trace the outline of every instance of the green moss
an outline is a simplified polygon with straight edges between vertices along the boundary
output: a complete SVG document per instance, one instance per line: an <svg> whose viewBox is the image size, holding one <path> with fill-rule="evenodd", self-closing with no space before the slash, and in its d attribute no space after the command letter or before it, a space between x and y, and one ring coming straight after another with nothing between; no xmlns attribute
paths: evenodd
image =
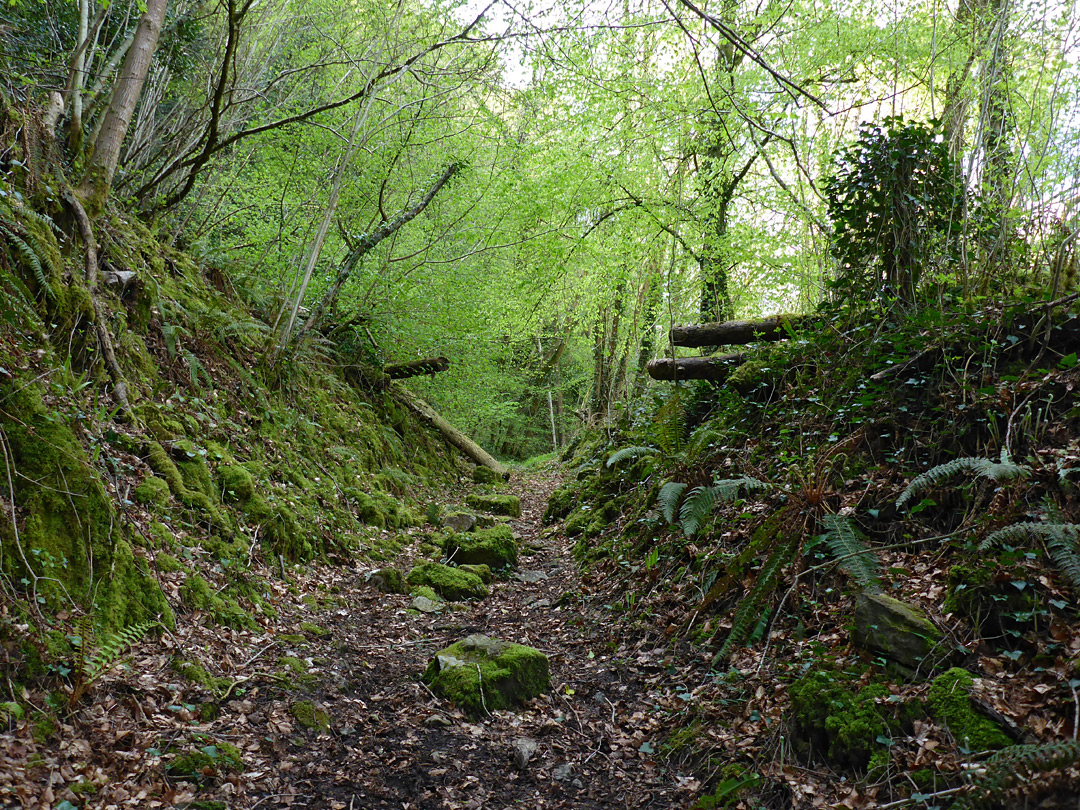
<svg viewBox="0 0 1080 810"><path fill-rule="evenodd" d="M489 468L482 466L478 466L473 469L472 476L474 482L478 484L502 484L502 478L494 471Z"/></svg>
<svg viewBox="0 0 1080 810"><path fill-rule="evenodd" d="M164 479L154 476L149 476L136 487L133 492L135 502L144 505L166 506L170 491L168 483Z"/></svg>
<svg viewBox="0 0 1080 810"><path fill-rule="evenodd" d="M471 636L440 651L428 666L422 676L436 694L449 700L471 716L478 717L496 710L511 708L548 690L551 684L548 659L538 650L520 645L496 641L483 636Z"/></svg>
<svg viewBox="0 0 1080 810"><path fill-rule="evenodd" d="M0 386L0 399L5 403L0 412L0 429L4 430L13 468L20 472L13 480L15 500L25 518L19 534L21 548L17 548L9 521L0 521L3 572L14 582L40 576L35 592L50 604L68 604L69 596L94 609L102 629L111 630L159 617L171 627L174 619L159 586L141 557L136 557L125 534L125 523L118 518L97 472L86 461L87 453L66 421L43 401L41 384L17 379ZM32 570L24 570L24 558Z"/></svg>
<svg viewBox="0 0 1080 810"><path fill-rule="evenodd" d="M314 623L305 621L300 623L300 629L304 632L319 638L324 638L331 635L331 631Z"/></svg>
<svg viewBox="0 0 1080 810"><path fill-rule="evenodd" d="M406 578L407 583L414 586L426 585L434 589L440 596L449 601L459 601L471 598L485 598L489 593L478 575L437 563L426 562L415 566Z"/></svg>
<svg viewBox="0 0 1080 810"><path fill-rule="evenodd" d="M228 465L218 469L218 476L220 483L223 500L227 502L237 502L244 503L251 499L254 492L254 481L250 471L239 465Z"/></svg>
<svg viewBox="0 0 1080 810"><path fill-rule="evenodd" d="M468 564L459 566L459 569L477 575L486 584L490 583L494 577L491 567L485 564L477 564L473 565Z"/></svg>
<svg viewBox="0 0 1080 810"><path fill-rule="evenodd" d="M208 471L200 459L183 465L176 464L159 442L152 441L147 444L146 461L156 475L165 480L172 494L185 505L203 512L217 527L227 527L228 523L217 510L209 494L212 489ZM189 479L204 487L206 491L189 488L187 483ZM193 446L188 443L181 445L181 452L185 452L183 448ZM182 466L186 472L182 472Z"/></svg>
<svg viewBox="0 0 1080 810"><path fill-rule="evenodd" d="M211 776L226 772L242 773L245 767L241 753L238 748L226 742L214 741L213 744L206 745L196 750L173 757L166 769L168 775L176 779L197 780L205 776Z"/></svg>
<svg viewBox="0 0 1080 810"><path fill-rule="evenodd" d="M157 570L163 573L172 573L186 570L186 567L173 555L166 552L159 552L155 558L155 566Z"/></svg>
<svg viewBox="0 0 1080 810"><path fill-rule="evenodd" d="M299 675L308 675L308 666L301 660L294 656L282 656L278 662L279 666L283 667L289 670L294 674Z"/></svg>
<svg viewBox="0 0 1080 810"><path fill-rule="evenodd" d="M564 525L564 532L569 537L574 537L583 533L590 524L593 518L593 515L589 507L585 506L573 512L567 519Z"/></svg>
<svg viewBox="0 0 1080 810"><path fill-rule="evenodd" d="M85 781L68 784L67 788L77 796L91 796L97 793L98 787L94 783Z"/></svg>
<svg viewBox="0 0 1080 810"><path fill-rule="evenodd" d="M570 514L578 500L578 491L572 482L555 489L550 497L542 519L544 524L550 524L562 519Z"/></svg>
<svg viewBox="0 0 1080 810"><path fill-rule="evenodd" d="M760 389L770 390L775 383L776 373L769 363L758 359L753 359L745 362L732 372L727 381L727 386L745 396L749 395Z"/></svg>
<svg viewBox="0 0 1080 810"><path fill-rule="evenodd" d="M504 524L472 533L451 535L444 544L444 551L447 557L460 565L486 565L495 570L516 565L518 557L518 548L511 529Z"/></svg>
<svg viewBox="0 0 1080 810"><path fill-rule="evenodd" d="M317 729L322 731L329 732L331 727L329 716L327 712L309 701L297 701L290 704L289 711L298 724L307 729Z"/></svg>
<svg viewBox="0 0 1080 810"><path fill-rule="evenodd" d="M424 597L432 601L437 602L443 601L440 596L436 593L434 589L426 585L414 586L410 591L410 595L417 597Z"/></svg>
<svg viewBox="0 0 1080 810"><path fill-rule="evenodd" d="M473 494L467 497L466 502L469 507L492 514L505 515L516 518L521 517L521 508L520 499L515 495L493 494L487 495Z"/></svg>
<svg viewBox="0 0 1080 810"><path fill-rule="evenodd" d="M224 692L232 684L232 680L226 677L214 677L202 666L194 662L179 658L173 660L171 666L175 672L194 684L212 692Z"/></svg>
<svg viewBox="0 0 1080 810"><path fill-rule="evenodd" d="M248 613L241 608L234 599L222 596L215 592L208 582L201 575L193 574L186 579L180 590L180 597L183 604L191 610L199 610L207 613L218 623L237 628L256 629L257 625Z"/></svg>
<svg viewBox="0 0 1080 810"><path fill-rule="evenodd" d="M974 682L972 676L964 669L955 667L934 678L927 696L927 705L932 716L949 730L961 745L972 751L997 750L1013 743L998 726L977 711L972 704L970 697Z"/></svg>
<svg viewBox="0 0 1080 810"><path fill-rule="evenodd" d="M54 718L50 715L44 712L40 712L35 715L32 725L32 737L35 742L40 745L45 745L53 738L57 731L57 724Z"/></svg>
<svg viewBox="0 0 1080 810"><path fill-rule="evenodd" d="M408 592L402 573L397 568L382 568L372 574L368 580L383 593L403 594Z"/></svg>
<svg viewBox="0 0 1080 810"><path fill-rule="evenodd" d="M798 744L807 754L819 754L836 766L862 770L875 765L874 756L883 763L887 761L888 751L878 740L890 736L890 723L876 701L889 695L888 689L882 684L870 684L859 689L839 673L828 670L815 670L793 683L789 689Z"/></svg>

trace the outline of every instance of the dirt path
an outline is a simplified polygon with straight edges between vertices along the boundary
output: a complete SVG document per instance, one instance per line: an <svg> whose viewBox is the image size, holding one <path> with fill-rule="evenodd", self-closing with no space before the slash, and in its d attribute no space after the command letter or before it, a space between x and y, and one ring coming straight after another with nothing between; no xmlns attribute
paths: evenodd
<svg viewBox="0 0 1080 810"><path fill-rule="evenodd" d="M535 473L511 484L522 499L523 517L511 524L534 553L522 558L519 571L539 572L534 583L511 579L495 583L488 599L430 615L409 610L409 596L382 594L366 581L369 565L294 568L283 581L277 566L261 569L262 613L230 629L201 613L186 615L174 631L138 643L127 666L112 665L69 713L64 691L26 693L25 704L36 708L0 727L0 806L52 810L182 807L191 810L248 810L287 807L349 809L454 810L458 808L669 808L686 806L699 783L688 775L665 769L658 757L662 743L697 711L688 692L703 683L707 669L669 660L665 638L652 617L641 618L633 641L620 637L611 621L621 592L601 597L577 574L566 539L539 522L555 478ZM501 712L475 723L429 691L418 677L436 651L475 632L536 647L550 656L552 689L517 713ZM524 769L513 763L513 744L518 737L534 740L537 749ZM186 573L161 574L163 586L176 604ZM420 534L396 565L405 570L419 554Z"/></svg>
<svg viewBox="0 0 1080 810"><path fill-rule="evenodd" d="M653 704L640 667L624 667L618 662L619 644L595 618L583 612L582 587L565 540L554 532L542 537L540 520L553 480L536 476L517 482L514 491L522 498L523 516L511 525L536 552L521 559L521 570L540 572L545 577L532 584L513 579L493 585L491 596L462 610L427 616L405 611L410 597L382 595L363 583L360 573L327 569L351 604L310 617L333 632L303 653L318 663L323 686L312 697L330 716L333 731L297 739L294 734L276 742L285 770L261 789L262 807L288 804L316 808L632 808L680 806L687 798L675 776L661 773L649 756L659 745L648 736ZM451 705L434 697L417 678L436 651L474 632L536 647L550 656L553 689L519 713L502 712L474 724ZM539 744L526 769L519 769L512 760L513 742L525 736Z"/></svg>

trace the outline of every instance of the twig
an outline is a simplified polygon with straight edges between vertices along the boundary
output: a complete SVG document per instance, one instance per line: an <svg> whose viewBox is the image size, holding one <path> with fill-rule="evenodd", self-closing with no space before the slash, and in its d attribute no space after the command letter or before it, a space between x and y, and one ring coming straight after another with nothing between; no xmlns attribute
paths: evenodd
<svg viewBox="0 0 1080 810"><path fill-rule="evenodd" d="M486 701L484 696L481 670L479 664L475 664L478 675L478 689L481 699L483 710L490 718L491 714L486 705Z"/></svg>
<svg viewBox="0 0 1080 810"><path fill-rule="evenodd" d="M1080 732L1080 698L1078 698L1078 693L1073 680L1069 680L1069 685L1072 692L1074 703L1074 725L1073 740L1076 741L1078 737L1078 732Z"/></svg>

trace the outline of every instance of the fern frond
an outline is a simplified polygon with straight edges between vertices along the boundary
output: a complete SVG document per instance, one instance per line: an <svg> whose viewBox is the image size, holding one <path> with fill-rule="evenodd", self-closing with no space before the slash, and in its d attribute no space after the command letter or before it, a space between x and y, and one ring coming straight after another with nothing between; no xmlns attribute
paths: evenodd
<svg viewBox="0 0 1080 810"><path fill-rule="evenodd" d="M1005 451L1002 451L1001 462L996 462L978 457L961 457L932 468L914 478L896 502L896 508L901 509L916 496L934 486L942 484L960 472L973 472L978 476L998 482L1004 482L1029 476L1030 472L1028 467L1012 462Z"/></svg>
<svg viewBox="0 0 1080 810"><path fill-rule="evenodd" d="M87 683L91 683L103 675L132 647L152 630L159 626L159 621L149 621L126 627L117 633L108 635L87 663L82 677Z"/></svg>
<svg viewBox="0 0 1080 810"><path fill-rule="evenodd" d="M741 492L765 491L772 488L773 484L745 476L731 479L721 479L714 482L717 489L717 495L723 501L731 501L736 499Z"/></svg>
<svg viewBox="0 0 1080 810"><path fill-rule="evenodd" d="M799 545L798 538L777 546L763 565L751 590L739 603L732 619L732 628L721 649L714 658L714 665L728 656L734 648L746 642L753 630L762 619L762 607L774 591L783 567L792 559Z"/></svg>
<svg viewBox="0 0 1080 810"><path fill-rule="evenodd" d="M825 531L824 538L831 552L837 559L839 566L861 586L865 587L878 585L880 576L880 564L876 554L865 545L856 525L849 517L829 514L821 520Z"/></svg>
<svg viewBox="0 0 1080 810"><path fill-rule="evenodd" d="M684 491L689 486L685 483L675 482L667 482L661 488L657 497L657 502L667 523L671 524L675 522L676 510L680 499Z"/></svg>
<svg viewBox="0 0 1080 810"><path fill-rule="evenodd" d="M691 490L686 496L679 513L679 521L685 535L689 538L694 536L700 528L705 519L711 514L718 496L718 486L698 486Z"/></svg>
<svg viewBox="0 0 1080 810"><path fill-rule="evenodd" d="M606 466L609 468L624 460L657 453L656 448L645 446L630 446L622 448L611 455L606 462Z"/></svg>
<svg viewBox="0 0 1080 810"><path fill-rule="evenodd" d="M997 752L986 761L984 769L973 780L972 791L959 799L952 806L954 810L976 810L983 807L999 805L1005 797L1005 792L1030 779L1033 775L1070 767L1080 763L1080 742L1074 740L1046 744L1010 746Z"/></svg>
<svg viewBox="0 0 1080 810"><path fill-rule="evenodd" d="M669 400L657 409L653 424L656 442L663 451L670 454L678 452L682 448L686 430L686 410L681 391L676 391Z"/></svg>
<svg viewBox="0 0 1080 810"><path fill-rule="evenodd" d="M1010 525L996 531L986 537L979 545L979 551L986 551L1006 543L1017 544L1034 539L1042 540L1050 557L1076 590L1080 591L1080 525L1074 524L1023 522Z"/></svg>
<svg viewBox="0 0 1080 810"><path fill-rule="evenodd" d="M0 225L0 232L23 263L34 275L40 287L44 290L51 290L48 285L48 280L41 261L36 251L17 233L4 225Z"/></svg>

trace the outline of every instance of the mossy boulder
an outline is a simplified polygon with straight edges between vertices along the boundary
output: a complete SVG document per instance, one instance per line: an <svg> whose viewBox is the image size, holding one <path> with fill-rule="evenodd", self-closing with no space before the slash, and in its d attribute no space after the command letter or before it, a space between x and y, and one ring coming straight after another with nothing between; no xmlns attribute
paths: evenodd
<svg viewBox="0 0 1080 810"><path fill-rule="evenodd" d="M253 495L255 491L254 480L250 472L240 465L232 464L219 468L218 475L223 501L246 503Z"/></svg>
<svg viewBox="0 0 1080 810"><path fill-rule="evenodd" d="M132 494L134 502L147 506L165 506L168 502L170 491L168 483L163 479L156 476L149 476L136 486Z"/></svg>
<svg viewBox="0 0 1080 810"><path fill-rule="evenodd" d="M796 735L796 745L804 755L821 758L836 766L862 771L870 767L886 764L889 749L877 740L890 735L890 724L876 702L889 695L889 689L880 683L859 687L843 674L829 670L814 670L789 687Z"/></svg>
<svg viewBox="0 0 1080 810"><path fill-rule="evenodd" d="M404 594L409 592L405 582L404 577L399 570L392 568L383 568L372 573L368 578L369 585L370 584L381 592L391 594Z"/></svg>
<svg viewBox="0 0 1080 810"><path fill-rule="evenodd" d="M256 624L249 614L241 608L235 599L218 594L206 579L197 574L187 577L180 589L181 602L192 611L203 611L212 617L217 623L236 628L256 629Z"/></svg>
<svg viewBox="0 0 1080 810"><path fill-rule="evenodd" d="M452 702L472 717L480 717L493 711L512 708L547 691L550 686L550 672L547 657L537 650L521 645L499 641L483 635L472 635L438 652L423 673L423 680L430 685L434 693Z"/></svg>
<svg viewBox="0 0 1080 810"><path fill-rule="evenodd" d="M468 506L474 509L492 514L503 515L516 518L521 517L521 507L520 500L517 496L505 494L472 494L467 497L466 502Z"/></svg>
<svg viewBox="0 0 1080 810"><path fill-rule="evenodd" d="M852 638L856 645L885 656L907 675L917 671L926 676L948 657L943 635L933 622L917 607L886 595L874 593L861 593L857 599Z"/></svg>
<svg viewBox="0 0 1080 810"><path fill-rule="evenodd" d="M425 562L417 565L411 570L406 579L407 583L412 586L429 586L441 597L449 601L461 601L472 598L485 598L489 592L480 577L473 573L434 562Z"/></svg>
<svg viewBox="0 0 1080 810"><path fill-rule="evenodd" d="M997 750L1013 744L1008 736L991 720L977 711L970 699L975 680L965 669L954 667L934 678L927 696L927 706L931 715L951 732L960 745L972 751Z"/></svg>
<svg viewBox="0 0 1080 810"><path fill-rule="evenodd" d="M497 472L487 467L481 466L476 466L473 470L472 475L473 481L478 484L488 485L489 484L502 484L502 479Z"/></svg>
<svg viewBox="0 0 1080 810"><path fill-rule="evenodd" d="M511 529L507 526L501 525L468 534L455 534L444 542L444 552L448 558L460 565L485 565L495 570L516 565L518 557L518 548Z"/></svg>
<svg viewBox="0 0 1080 810"><path fill-rule="evenodd" d="M571 483L562 486L553 491L548 501L542 520L543 524L550 524L562 519L571 513L578 500L578 489Z"/></svg>
<svg viewBox="0 0 1080 810"><path fill-rule="evenodd" d="M752 359L743 363L730 374L725 385L744 396L748 396L756 392L766 394L772 391L775 386L777 375L777 370L771 367L766 361L758 359Z"/></svg>
<svg viewBox="0 0 1080 810"><path fill-rule="evenodd" d="M443 516L441 523L443 528L447 528L455 532L463 533L471 531L477 526L477 516L471 513L462 511L456 511Z"/></svg>
<svg viewBox="0 0 1080 810"><path fill-rule="evenodd" d="M477 575L486 584L490 583L495 578L491 567L485 564L481 564L471 565L467 564L459 566L459 570L466 571Z"/></svg>

